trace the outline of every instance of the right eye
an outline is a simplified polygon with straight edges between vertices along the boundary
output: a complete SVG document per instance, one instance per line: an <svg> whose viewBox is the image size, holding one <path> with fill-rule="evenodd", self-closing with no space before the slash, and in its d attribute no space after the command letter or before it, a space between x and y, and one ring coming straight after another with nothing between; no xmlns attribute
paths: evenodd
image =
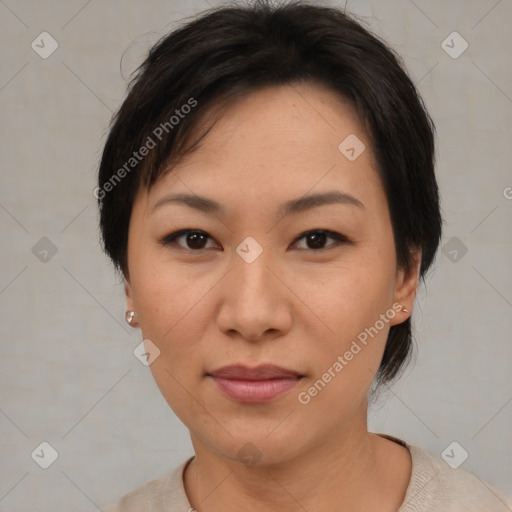
<svg viewBox="0 0 512 512"><path fill-rule="evenodd" d="M206 240L211 237L206 232L192 229L183 229L168 235L158 242L167 247L178 245L181 248L190 250L193 252L197 252L205 249L204 244L205 246ZM178 240L183 239L185 240L185 244L188 244L188 247L178 243Z"/></svg>

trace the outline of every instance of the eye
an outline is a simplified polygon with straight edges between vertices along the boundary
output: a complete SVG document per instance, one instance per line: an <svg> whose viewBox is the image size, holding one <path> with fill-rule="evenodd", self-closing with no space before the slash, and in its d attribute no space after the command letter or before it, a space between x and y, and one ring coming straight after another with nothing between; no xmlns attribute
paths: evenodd
<svg viewBox="0 0 512 512"><path fill-rule="evenodd" d="M331 239L335 240L335 243L329 245L327 248L341 244L347 244L351 242L343 235L339 233L327 230L311 230L299 236L296 241L304 239L310 246L305 248L306 249L313 250L317 252L326 249L323 247L318 247L324 245L327 239Z"/></svg>
<svg viewBox="0 0 512 512"><path fill-rule="evenodd" d="M205 248L204 246L207 239L210 238L208 234L200 230L184 229L171 234L165 237L160 243L165 246L170 246L176 244L179 239L185 237L186 243L190 244L189 247L178 244L181 247L185 249L192 249L196 252Z"/></svg>
<svg viewBox="0 0 512 512"><path fill-rule="evenodd" d="M195 252L205 249L205 243L210 237L206 232L198 230L184 229L168 235L158 243L167 246L176 245L178 240L184 237L186 246L179 244L183 249L190 249ZM328 246L351 243L347 238L339 233L327 230L310 230L299 236L294 243L303 239L312 246L304 248L307 250L311 250L318 252L325 249L323 246L329 238L336 241Z"/></svg>

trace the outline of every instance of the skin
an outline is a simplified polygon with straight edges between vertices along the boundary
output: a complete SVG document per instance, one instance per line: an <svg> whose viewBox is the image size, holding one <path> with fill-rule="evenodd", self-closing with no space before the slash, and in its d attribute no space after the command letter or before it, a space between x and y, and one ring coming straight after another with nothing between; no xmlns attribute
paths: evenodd
<svg viewBox="0 0 512 512"><path fill-rule="evenodd" d="M196 151L182 160L151 189L141 189L136 197L130 222L128 247L127 308L137 312L137 326L162 352L149 367L169 406L189 429L196 456L184 472L184 485L191 505L200 512L247 510L315 511L358 510L396 511L401 505L411 475L411 461L408 449L367 431L367 395L381 360L390 326L405 321L412 310L416 293L421 252L416 251L414 269L407 274L397 267L392 228L387 202L367 135L354 107L321 85L303 83L262 89L232 103ZM228 398L205 373L235 362L253 367L267 362L300 372L304 377L294 389L266 404L244 404ZM397 302L410 312L398 312L306 406L298 401L298 393L311 387L349 348L353 340ZM347 204L325 205L280 218L276 210L285 201L328 190L340 190L359 198L365 208ZM225 215L199 212L183 204L167 203L152 209L167 194L182 192L213 198L227 209ZM355 134L367 147L355 161L349 161L337 148L349 134ZM304 238L298 239L305 231L323 229L341 233L351 242L343 244L329 237L316 246ZM247 263L235 250L250 235L264 250L252 263ZM158 242L170 234L185 228L201 230L209 236L198 241L183 236L170 247ZM238 453L249 442L260 458L255 465L243 464Z"/></svg>

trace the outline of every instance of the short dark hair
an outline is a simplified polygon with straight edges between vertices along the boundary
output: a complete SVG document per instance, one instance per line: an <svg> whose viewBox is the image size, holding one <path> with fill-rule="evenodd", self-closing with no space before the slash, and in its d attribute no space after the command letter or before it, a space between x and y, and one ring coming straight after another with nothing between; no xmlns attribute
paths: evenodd
<svg viewBox="0 0 512 512"><path fill-rule="evenodd" d="M425 282L425 274L433 262L441 238L442 220L435 172L434 125L398 54L352 16L340 9L295 1L275 6L267 0L257 0L251 4L223 6L206 11L164 37L155 44L131 81L127 97L113 118L100 163L98 187L95 192L100 208L100 226L104 250L124 277L129 277L127 255L128 228L134 199L140 187L149 188L186 154L192 152L211 127L198 137L192 134L206 114L221 110L237 95L244 95L263 87L305 82L322 84L353 104L367 130L387 199L392 223L398 267L410 271L413 263L411 249L422 248L420 278ZM376 381L380 384L394 379L410 357L412 346L411 322L409 317L405 322L391 327Z"/></svg>

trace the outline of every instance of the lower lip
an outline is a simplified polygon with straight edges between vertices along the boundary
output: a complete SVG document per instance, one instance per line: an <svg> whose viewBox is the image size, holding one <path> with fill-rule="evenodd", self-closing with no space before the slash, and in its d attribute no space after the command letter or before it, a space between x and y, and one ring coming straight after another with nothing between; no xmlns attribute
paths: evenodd
<svg viewBox="0 0 512 512"><path fill-rule="evenodd" d="M249 403L263 403L268 402L285 393L297 385L300 379L297 377L283 378L264 380L236 380L216 377L212 377L221 390L229 397L240 402Z"/></svg>

